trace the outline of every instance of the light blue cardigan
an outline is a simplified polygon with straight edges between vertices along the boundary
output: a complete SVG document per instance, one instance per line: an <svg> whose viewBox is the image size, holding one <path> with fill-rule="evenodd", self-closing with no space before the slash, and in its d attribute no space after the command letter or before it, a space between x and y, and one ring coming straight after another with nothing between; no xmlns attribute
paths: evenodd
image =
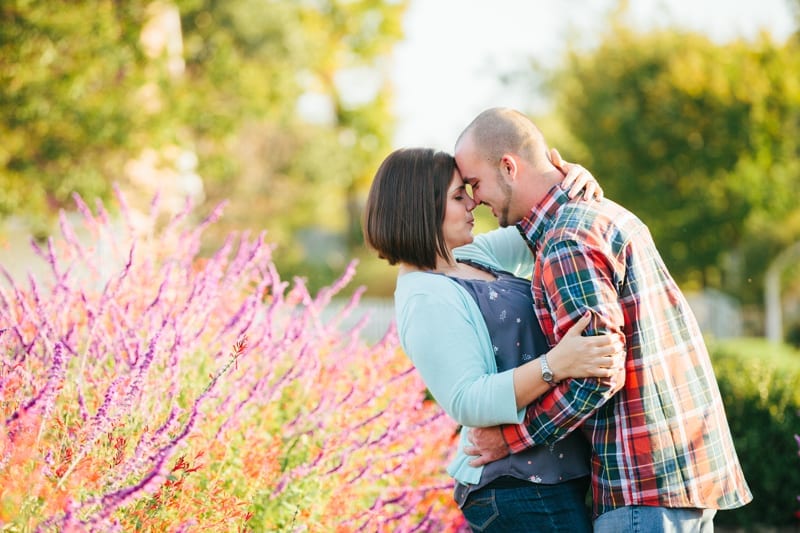
<svg viewBox="0 0 800 533"><path fill-rule="evenodd" d="M467 464L470 458L462 451L467 444L467 427L483 427L501 424L515 424L523 422L524 410L517 410L513 382L513 370L498 373L488 329L478 306L470 294L457 283L442 275L424 272L411 272L398 277L394 298L398 331L402 348L412 361L432 395L448 415L463 426L457 453L446 471L459 482L473 484L479 481L482 467L472 467ZM533 255L514 226L478 235L472 244L459 248L455 252L456 257L471 260L509 272L521 277L530 278L533 266Z"/></svg>

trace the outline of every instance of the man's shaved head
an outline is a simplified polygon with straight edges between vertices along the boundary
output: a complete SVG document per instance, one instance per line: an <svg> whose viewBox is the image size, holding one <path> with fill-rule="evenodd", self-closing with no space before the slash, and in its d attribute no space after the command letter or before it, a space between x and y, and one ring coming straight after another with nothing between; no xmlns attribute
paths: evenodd
<svg viewBox="0 0 800 533"><path fill-rule="evenodd" d="M456 148L468 138L472 141L472 146L478 151L480 156L493 164L499 162L503 155L510 152L514 153L528 161L536 168L543 168L549 161L547 157L548 148L541 132L525 115L513 109L496 107L488 109L479 114L464 130L458 138L456 144Z"/></svg>

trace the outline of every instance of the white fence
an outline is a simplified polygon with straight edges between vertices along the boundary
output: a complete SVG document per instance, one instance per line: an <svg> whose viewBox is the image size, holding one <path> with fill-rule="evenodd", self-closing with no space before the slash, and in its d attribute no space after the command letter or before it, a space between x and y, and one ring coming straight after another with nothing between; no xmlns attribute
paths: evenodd
<svg viewBox="0 0 800 533"><path fill-rule="evenodd" d="M738 302L733 298L716 290L707 290L702 292L687 294L687 299L698 320L703 333L719 339L740 337L743 333L743 321L741 312ZM348 317L343 320L342 328L350 329L361 319L366 315L368 321L362 332L363 337L370 342L375 342L383 337L394 318L394 311L392 299L364 298ZM327 316L334 316L342 310L347 302L343 301L332 301L326 310Z"/></svg>
<svg viewBox="0 0 800 533"><path fill-rule="evenodd" d="M390 299L362 298L358 305L342 320L341 329L348 330L355 326L365 316L367 321L361 332L362 337L369 342L375 342L383 338L394 318L394 312L393 301ZM342 300L333 300L324 311L324 316L330 317L335 316L343 310L349 301Z"/></svg>
<svg viewBox="0 0 800 533"><path fill-rule="evenodd" d="M689 303L698 320L704 334L720 339L740 337L743 333L743 323L742 314L739 304L733 297L712 289L708 289L701 292L688 294L686 296Z"/></svg>

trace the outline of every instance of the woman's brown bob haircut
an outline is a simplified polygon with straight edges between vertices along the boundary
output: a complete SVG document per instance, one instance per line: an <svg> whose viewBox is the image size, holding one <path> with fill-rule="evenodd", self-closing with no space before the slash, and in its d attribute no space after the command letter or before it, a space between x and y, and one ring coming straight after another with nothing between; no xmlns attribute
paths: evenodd
<svg viewBox="0 0 800 533"><path fill-rule="evenodd" d="M404 263L423 269L435 269L437 255L451 259L442 231L448 192L456 167L454 157L447 153L424 148L407 148L394 151L383 161L374 178L366 204L364 222L364 235L367 244L378 252L379 257L386 260L391 264Z"/></svg>

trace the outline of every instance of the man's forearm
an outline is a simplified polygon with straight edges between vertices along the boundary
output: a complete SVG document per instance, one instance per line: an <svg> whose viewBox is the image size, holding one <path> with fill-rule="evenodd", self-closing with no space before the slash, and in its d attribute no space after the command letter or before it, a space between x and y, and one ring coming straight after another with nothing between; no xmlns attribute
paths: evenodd
<svg viewBox="0 0 800 533"><path fill-rule="evenodd" d="M515 453L537 445L553 443L563 438L578 427L600 407L605 404L621 387L615 380L611 382L588 378L589 379L574 379L560 384L557 388L537 402L528 407L523 424L502 426L503 437L510 450Z"/></svg>

